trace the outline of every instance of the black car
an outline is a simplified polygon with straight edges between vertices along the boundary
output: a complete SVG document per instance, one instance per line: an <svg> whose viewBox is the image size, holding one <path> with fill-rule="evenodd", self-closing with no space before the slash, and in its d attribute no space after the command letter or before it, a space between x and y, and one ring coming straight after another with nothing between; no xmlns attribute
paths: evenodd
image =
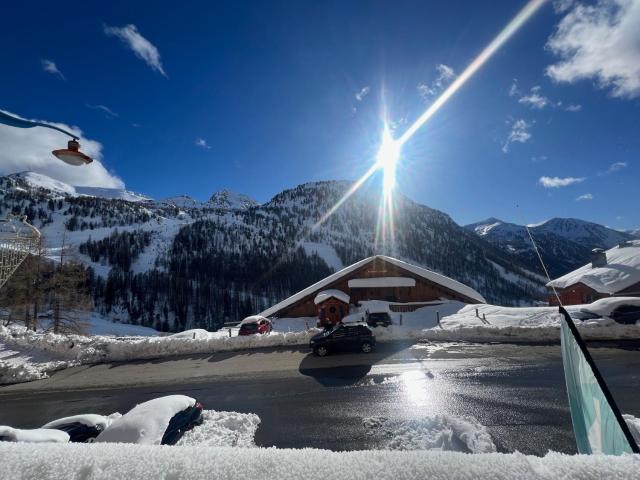
<svg viewBox="0 0 640 480"><path fill-rule="evenodd" d="M161 443L163 445L173 445L183 436L185 432L203 423L203 414L202 416L203 407L201 403L196 402L196 404L181 411L172 417L162 438Z"/></svg>
<svg viewBox="0 0 640 480"><path fill-rule="evenodd" d="M369 326L374 327L380 326L387 327L391 325L392 323L389 313L385 312L377 312L373 313L367 313L366 317L366 321Z"/></svg>
<svg viewBox="0 0 640 480"><path fill-rule="evenodd" d="M310 347L317 356L326 356L329 352L336 351L359 351L365 353L370 353L374 348L376 341L375 337L372 332L366 325L362 324L347 325L343 324L337 324L336 326L312 337L310 341Z"/></svg>

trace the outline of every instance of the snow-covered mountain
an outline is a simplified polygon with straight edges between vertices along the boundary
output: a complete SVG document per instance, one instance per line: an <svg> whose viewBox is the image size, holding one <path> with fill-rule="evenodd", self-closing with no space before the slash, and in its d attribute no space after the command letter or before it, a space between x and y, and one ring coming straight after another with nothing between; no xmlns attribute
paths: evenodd
<svg viewBox="0 0 640 480"><path fill-rule="evenodd" d="M121 196L87 196L76 189L44 177L20 174L0 178L0 214L25 214L42 231L48 248L58 248L63 240L74 249L77 258L93 269L90 286L95 304L100 313L121 321L151 326L161 330L177 330L199 326L211 328L261 310L324 277L335 269L376 253L385 253L448 275L475 288L492 302L508 304L529 303L543 296L543 278L527 270L517 256L494 246L483 238L458 225L445 214L414 202L398 193L394 244L376 244L379 190L361 189L319 228L313 226L348 190L352 183L331 181L307 183L280 193L262 206L245 196L226 191L216 193L209 202L199 202L184 195L158 201L151 200L133 201Z"/></svg>
<svg viewBox="0 0 640 480"><path fill-rule="evenodd" d="M222 190L214 193L209 199L208 203L212 208L216 208L232 210L241 210L250 208L260 205L254 199L246 195L233 192L227 189Z"/></svg>
<svg viewBox="0 0 640 480"><path fill-rule="evenodd" d="M632 234L611 229L601 225L582 220L570 218L555 218L543 222L527 226L540 250L544 261L552 277L560 276L588 262L590 258L590 253L593 248L599 248L608 249L626 240L630 240L637 237ZM499 248L516 256L531 270L541 272L539 261L525 227L494 218L491 218L465 226L465 227Z"/></svg>

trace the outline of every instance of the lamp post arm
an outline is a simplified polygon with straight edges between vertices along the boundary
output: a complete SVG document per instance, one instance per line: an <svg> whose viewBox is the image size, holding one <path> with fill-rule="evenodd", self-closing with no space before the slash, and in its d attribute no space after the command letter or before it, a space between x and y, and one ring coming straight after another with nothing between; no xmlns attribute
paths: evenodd
<svg viewBox="0 0 640 480"><path fill-rule="evenodd" d="M0 111L0 123L19 128L32 128L38 126L53 129L65 134L69 136L75 140L78 140L78 136L68 131L56 126L41 122L37 122L20 118L19 117L15 117L1 110Z"/></svg>

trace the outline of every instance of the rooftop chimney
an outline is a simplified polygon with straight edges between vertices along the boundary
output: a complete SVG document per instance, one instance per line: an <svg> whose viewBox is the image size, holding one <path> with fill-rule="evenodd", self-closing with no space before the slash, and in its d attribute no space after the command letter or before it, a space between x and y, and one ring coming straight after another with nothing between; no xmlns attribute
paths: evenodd
<svg viewBox="0 0 640 480"><path fill-rule="evenodd" d="M602 267L607 265L607 258L606 253L603 249L599 248L594 248L591 254L591 258L592 268Z"/></svg>

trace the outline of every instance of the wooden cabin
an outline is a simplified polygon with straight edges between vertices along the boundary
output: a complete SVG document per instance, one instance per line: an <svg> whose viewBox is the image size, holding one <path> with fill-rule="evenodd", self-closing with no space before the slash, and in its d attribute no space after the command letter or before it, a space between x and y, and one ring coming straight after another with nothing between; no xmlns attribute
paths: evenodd
<svg viewBox="0 0 640 480"><path fill-rule="evenodd" d="M260 313L261 316L282 318L315 317L321 313L315 300L321 292L331 290L342 294L342 304L355 305L364 300L382 300L404 304L417 304L443 299L456 300L467 303L485 303L484 298L475 290L453 279L429 270L388 256L376 255L357 262L323 279ZM332 303L339 313L340 303ZM331 304L326 304L325 308L331 308ZM325 309L325 315L330 311Z"/></svg>

